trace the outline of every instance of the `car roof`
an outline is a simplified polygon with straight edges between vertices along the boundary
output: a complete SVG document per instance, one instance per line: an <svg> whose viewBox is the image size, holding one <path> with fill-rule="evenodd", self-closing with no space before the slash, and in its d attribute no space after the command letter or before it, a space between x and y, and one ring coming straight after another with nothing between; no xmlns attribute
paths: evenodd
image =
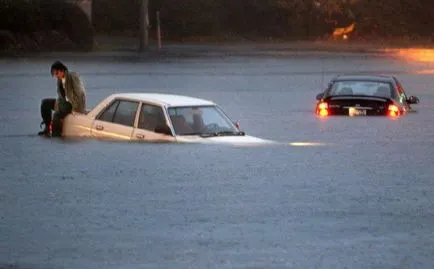
<svg viewBox="0 0 434 269"><path fill-rule="evenodd" d="M110 97L115 98L123 98L137 100L146 102L146 101L161 105L170 106L190 106L211 105L215 105L215 103L211 101L187 96L170 94L158 93L123 93L119 94L114 94Z"/></svg>
<svg viewBox="0 0 434 269"><path fill-rule="evenodd" d="M352 80L359 81L369 81L388 82L394 82L394 78L393 76L381 75L367 75L351 74L348 74L344 75L339 75L337 76L332 80L337 81L348 81Z"/></svg>

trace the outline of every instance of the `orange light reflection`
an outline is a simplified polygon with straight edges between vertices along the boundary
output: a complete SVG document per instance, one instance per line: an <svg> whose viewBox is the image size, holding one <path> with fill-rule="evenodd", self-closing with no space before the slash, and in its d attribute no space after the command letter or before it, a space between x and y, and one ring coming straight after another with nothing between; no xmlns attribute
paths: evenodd
<svg viewBox="0 0 434 269"><path fill-rule="evenodd" d="M405 49L387 50L390 52L406 59L409 61L422 62L434 62L434 49L422 49L413 48L409 49Z"/></svg>

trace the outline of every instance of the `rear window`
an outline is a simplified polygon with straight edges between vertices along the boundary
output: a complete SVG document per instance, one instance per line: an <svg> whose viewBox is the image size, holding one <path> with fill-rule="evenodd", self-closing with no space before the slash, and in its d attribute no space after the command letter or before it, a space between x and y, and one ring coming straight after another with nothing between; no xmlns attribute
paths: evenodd
<svg viewBox="0 0 434 269"><path fill-rule="evenodd" d="M360 81L336 81L333 85L330 91L329 90L329 95L334 96L357 95L374 96L392 98L393 96L393 92L390 84L382 82Z"/></svg>

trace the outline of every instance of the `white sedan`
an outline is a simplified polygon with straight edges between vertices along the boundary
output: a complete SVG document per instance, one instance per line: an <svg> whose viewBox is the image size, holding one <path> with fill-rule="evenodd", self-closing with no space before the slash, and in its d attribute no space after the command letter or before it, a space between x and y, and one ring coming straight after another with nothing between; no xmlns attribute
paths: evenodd
<svg viewBox="0 0 434 269"><path fill-rule="evenodd" d="M62 136L67 137L91 137L101 139L134 140L168 142L224 143L235 144L255 144L272 143L272 141L246 135L238 127L223 111L217 104L206 100L184 96L167 94L147 93L125 93L123 94L113 94L105 99L86 114L72 113L64 119Z"/></svg>

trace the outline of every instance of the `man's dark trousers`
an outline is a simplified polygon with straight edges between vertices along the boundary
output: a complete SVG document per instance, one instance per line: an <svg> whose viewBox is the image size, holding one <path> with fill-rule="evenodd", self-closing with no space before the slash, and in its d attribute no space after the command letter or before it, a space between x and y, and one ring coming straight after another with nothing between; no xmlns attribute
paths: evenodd
<svg viewBox="0 0 434 269"><path fill-rule="evenodd" d="M52 132L52 136L61 136L62 130L62 121L68 114L72 112L72 106L69 102L65 101L61 101L58 105L58 110L54 112L53 119ZM48 98L41 101L41 115L44 123L47 128L52 120L52 111L54 110L56 99L52 98Z"/></svg>

